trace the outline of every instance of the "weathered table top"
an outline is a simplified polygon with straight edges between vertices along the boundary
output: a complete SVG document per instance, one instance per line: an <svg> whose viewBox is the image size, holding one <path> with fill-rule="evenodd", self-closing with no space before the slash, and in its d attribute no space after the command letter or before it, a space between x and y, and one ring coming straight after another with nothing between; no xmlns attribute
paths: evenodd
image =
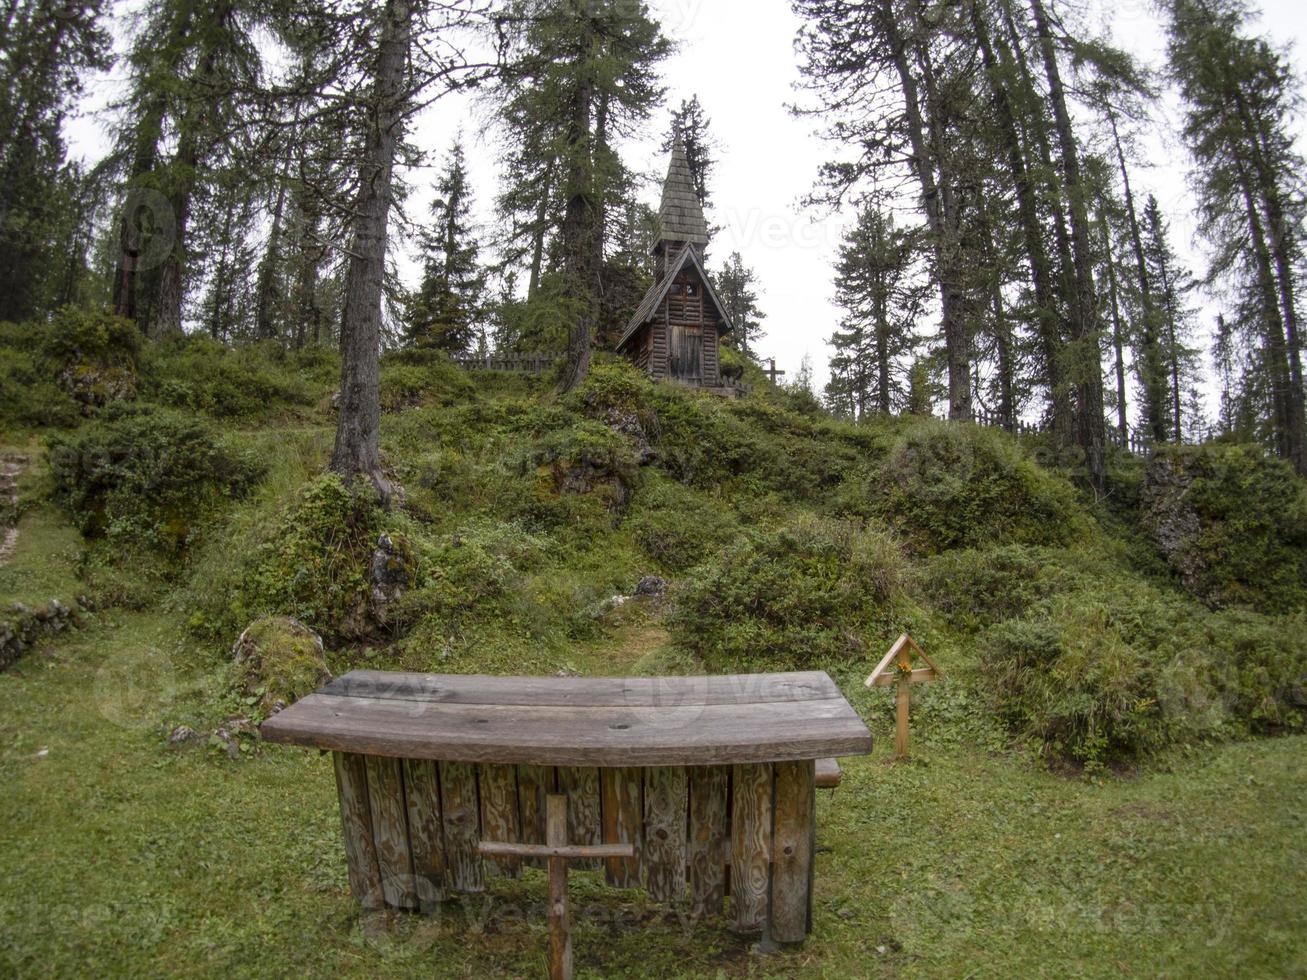
<svg viewBox="0 0 1307 980"><path fill-rule="evenodd" d="M447 761L602 767L708 765L806 760L871 752L871 734L826 672L646 678L506 677L353 671L263 722L262 733L267 740L358 754Z"/></svg>

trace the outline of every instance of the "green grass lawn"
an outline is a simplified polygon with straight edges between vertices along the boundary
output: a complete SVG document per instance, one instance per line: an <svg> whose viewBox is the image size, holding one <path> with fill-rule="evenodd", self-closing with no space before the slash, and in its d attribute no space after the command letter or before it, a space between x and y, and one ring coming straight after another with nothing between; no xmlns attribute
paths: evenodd
<svg viewBox="0 0 1307 980"><path fill-rule="evenodd" d="M918 762L889 765L889 703L857 697L879 741L874 757L846 762L844 786L820 797L815 932L804 946L763 956L717 921L686 924L632 893L605 890L593 873L573 875L578 971L581 976L1301 976L1307 974L1307 737L1262 740L1192 751L1147 774L1086 781L1052 775L1020 757L924 740ZM276 746L235 763L201 743L177 750L166 745L165 732L211 695L213 652L192 649L168 614L125 614L31 654L0 678L0 973L7 976L130 975L511 977L544 973L543 879L535 871L519 882L496 882L489 898L451 903L435 918L402 916L388 927L362 921L347 892L329 757ZM647 633L631 644L646 660ZM598 658L581 656L585 669L599 670Z"/></svg>

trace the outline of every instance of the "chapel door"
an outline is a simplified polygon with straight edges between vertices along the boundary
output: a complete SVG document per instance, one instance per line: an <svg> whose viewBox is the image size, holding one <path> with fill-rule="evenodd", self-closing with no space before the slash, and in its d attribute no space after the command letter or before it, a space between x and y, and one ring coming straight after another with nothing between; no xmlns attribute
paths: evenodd
<svg viewBox="0 0 1307 980"><path fill-rule="evenodd" d="M703 378L702 332L700 327L672 324L669 348L669 372L672 379L701 386Z"/></svg>

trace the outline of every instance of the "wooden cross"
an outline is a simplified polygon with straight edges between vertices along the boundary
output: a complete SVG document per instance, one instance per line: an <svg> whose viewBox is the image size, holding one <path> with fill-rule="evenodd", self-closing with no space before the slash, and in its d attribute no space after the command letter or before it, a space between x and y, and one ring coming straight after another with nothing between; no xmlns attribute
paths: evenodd
<svg viewBox="0 0 1307 980"><path fill-rule="evenodd" d="M938 669L911 636L905 633L901 635L865 682L865 686L869 688L894 685L896 689L896 757L902 759L907 758L909 745L909 721L910 689L912 684L928 682L943 678L943 672ZM925 662L925 668L913 668L913 652Z"/></svg>
<svg viewBox="0 0 1307 980"><path fill-rule="evenodd" d="M616 844L585 846L567 844L567 799L565 795L551 794L546 799L546 845L538 845L517 843L481 842L478 849L483 856L498 857L509 856L547 858L548 868L549 977L553 980L571 980L573 967L567 884L569 860L593 858L629 858L634 856L634 846L629 844Z"/></svg>
<svg viewBox="0 0 1307 980"><path fill-rule="evenodd" d="M763 373L768 376L772 384L775 385L778 377L785 375L785 371L777 369L775 359L769 359L770 369L764 369Z"/></svg>

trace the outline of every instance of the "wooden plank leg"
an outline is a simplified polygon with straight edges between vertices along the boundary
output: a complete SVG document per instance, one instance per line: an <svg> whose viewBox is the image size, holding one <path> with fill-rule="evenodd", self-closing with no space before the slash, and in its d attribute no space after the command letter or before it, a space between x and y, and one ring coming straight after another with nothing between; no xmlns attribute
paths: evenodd
<svg viewBox="0 0 1307 980"><path fill-rule="evenodd" d="M775 942L801 942L807 935L809 900L813 855L812 820L815 795L815 774L813 761L776 763L775 768L775 788L772 873L770 907L770 936Z"/></svg>
<svg viewBox="0 0 1307 980"><path fill-rule="evenodd" d="M478 820L479 813L477 793L476 766L464 763L440 762L439 767L443 825L449 888L458 893L477 893L485 890L482 860L477 850L480 838Z"/></svg>
<svg viewBox="0 0 1307 980"><path fill-rule="evenodd" d="M479 767L478 780L481 811L481 837L494 841L516 843L521 842L516 768L510 765L485 764ZM488 869L501 876L515 878L520 876L520 858L511 854L490 859Z"/></svg>
<svg viewBox="0 0 1307 980"><path fill-rule="evenodd" d="M551 856L548 860L548 881L549 903L548 915L549 937L549 971L551 980L571 980L573 972L573 959L567 889L568 869L567 858ZM568 800L560 795L550 795L547 800L547 844L551 847L565 847L568 843Z"/></svg>
<svg viewBox="0 0 1307 980"><path fill-rule="evenodd" d="M419 905L409 837L407 808L405 801L401 760L392 758L369 756L366 761L373 836L385 900L389 906L402 909L417 909Z"/></svg>
<svg viewBox="0 0 1307 980"><path fill-rule="evenodd" d="M557 767L558 792L568 798L568 832L571 843L577 845L597 845L602 839L601 803L599 769L592 767ZM572 862L578 869L595 870L601 867L601 862L595 858L587 858Z"/></svg>
<svg viewBox="0 0 1307 980"><path fill-rule="evenodd" d="M605 861L606 879L610 886L622 888L639 887L641 883L639 854L641 849L643 819L642 774L639 768L604 768L601 772L603 843L624 843L633 845L637 856L630 858L610 858Z"/></svg>
<svg viewBox="0 0 1307 980"><path fill-rule="evenodd" d="M731 862L731 898L733 929L744 933L759 933L766 923L772 820L772 766L766 763L735 765L732 771Z"/></svg>
<svg viewBox="0 0 1307 980"><path fill-rule="evenodd" d="M410 842L419 903L422 908L428 909L447 898L446 869L437 764L426 760L403 760L403 772Z"/></svg>
<svg viewBox="0 0 1307 980"><path fill-rule="evenodd" d="M384 908L385 902L373 837L365 756L349 753L333 752L333 761L340 803L343 838L351 893L364 909L373 910Z"/></svg>
<svg viewBox="0 0 1307 980"><path fill-rule="evenodd" d="M689 770L689 863L691 908L694 916L719 915L723 906L729 845L728 808L729 769L725 767L695 767Z"/></svg>
<svg viewBox="0 0 1307 980"><path fill-rule="evenodd" d="M520 830L523 843L542 844L546 843L547 796L556 790L555 770L551 767L519 765L517 769L520 813ZM528 857L523 859L524 863L534 867L544 868L548 865L544 858Z"/></svg>
<svg viewBox="0 0 1307 980"><path fill-rule="evenodd" d="M688 858L687 823L688 797L688 777L685 767L649 767L644 774L644 845L642 867L645 887L652 899L661 902L678 902L686 895L686 870Z"/></svg>

